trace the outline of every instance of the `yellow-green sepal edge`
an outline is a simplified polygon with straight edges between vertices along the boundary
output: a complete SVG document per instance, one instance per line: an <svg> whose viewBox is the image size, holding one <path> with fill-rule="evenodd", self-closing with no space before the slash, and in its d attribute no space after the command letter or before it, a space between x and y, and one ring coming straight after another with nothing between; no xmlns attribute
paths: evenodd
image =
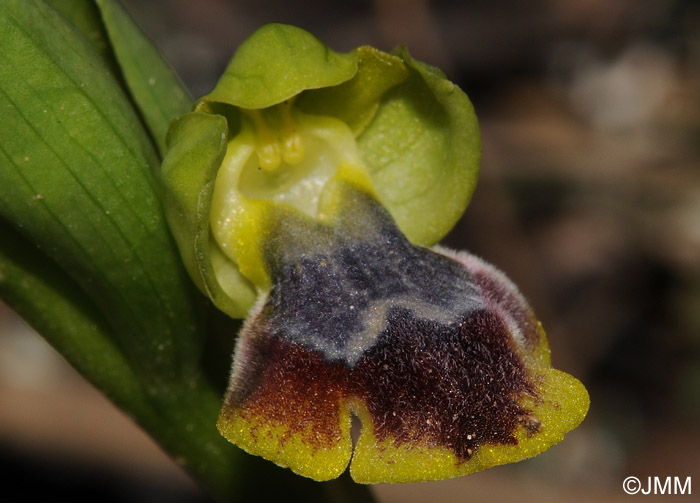
<svg viewBox="0 0 700 503"><path fill-rule="evenodd" d="M209 224L209 214L216 175L226 152L228 129L226 118L219 115L192 112L184 115L173 121L167 137L168 152L162 165L161 179L166 216L187 270L198 288L210 298L218 308L234 318L244 318L257 295L254 286L241 274L236 265L226 260L210 233Z"/></svg>

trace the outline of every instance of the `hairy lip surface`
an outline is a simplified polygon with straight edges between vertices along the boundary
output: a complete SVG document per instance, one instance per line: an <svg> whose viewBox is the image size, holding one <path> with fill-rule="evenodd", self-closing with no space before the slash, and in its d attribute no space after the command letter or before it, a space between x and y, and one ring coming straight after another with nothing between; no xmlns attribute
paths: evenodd
<svg viewBox="0 0 700 503"><path fill-rule="evenodd" d="M390 439L398 445L431 445L449 448L460 461L468 460L481 444L517 444L514 432L530 412L517 403L522 393L537 395L522 362L523 342L538 339L533 316L520 297L509 292L510 285L490 276L486 267L470 270L466 265L443 254L412 245L394 226L388 214L376 203L356 193L363 223L372 229L362 235L347 229L356 224L342 221L336 228L317 231L327 235L315 241L312 254L290 243L300 239L296 229L280 229L278 240L267 247L274 284L262 307L247 324L247 343L240 357L239 372L227 398L228 407L281 424L320 447L330 448L341 434L341 404L359 400L371 418L373 433L379 442ZM523 326L527 335L514 338L514 325Z"/></svg>
<svg viewBox="0 0 700 503"><path fill-rule="evenodd" d="M558 441L584 418L589 398L578 381L550 367L547 338L520 292L500 271L472 255L414 246L397 230L387 212L365 193L347 191L344 195L353 211L340 211L330 225L293 217L278 221L262 248L273 284L246 321L236 349L232 377L218 424L224 436L243 448L319 481L337 477L353 458L350 470L354 480L367 483L435 480L460 475L536 455ZM362 431L353 450L350 432L352 412L360 418Z"/></svg>
<svg viewBox="0 0 700 503"><path fill-rule="evenodd" d="M521 393L535 393L520 359L511 346L505 326L492 313L480 310L465 315L458 323L447 325L416 317L406 309L389 310L387 327L353 367L341 361L327 361L323 354L265 330L266 322L255 328L254 341L248 349L246 385L228 396L227 404L232 408L244 407L248 413L286 424L290 432L304 435L308 424L314 424L313 434L306 440L324 447L333 444L341 433L338 419L341 401L359 398L371 416L374 434L380 442L390 437L399 444L427 444L450 448L460 460L468 460L482 443L512 444L516 442L513 432L528 416L528 411L519 405L517 399Z"/></svg>

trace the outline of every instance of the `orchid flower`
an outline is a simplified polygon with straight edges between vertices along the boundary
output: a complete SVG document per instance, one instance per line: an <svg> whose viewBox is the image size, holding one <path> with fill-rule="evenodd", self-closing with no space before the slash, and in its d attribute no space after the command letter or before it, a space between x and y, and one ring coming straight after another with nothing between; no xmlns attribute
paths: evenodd
<svg viewBox="0 0 700 503"><path fill-rule="evenodd" d="M451 229L464 210L475 187L480 157L480 139L476 117L467 96L438 70L413 59L403 47L390 54L368 47L338 54L300 28L276 24L261 27L238 50L216 88L170 126L161 176L167 217L187 269L197 285L225 314L246 320L237 340L230 381L218 421L219 432L239 447L317 481L336 478L349 466L353 479L360 483L405 482L450 478L530 457L549 448L583 420L589 405L586 389L575 378L552 368L546 335L524 298L502 272L475 256L433 245ZM362 428L353 446L352 416L359 418Z"/></svg>

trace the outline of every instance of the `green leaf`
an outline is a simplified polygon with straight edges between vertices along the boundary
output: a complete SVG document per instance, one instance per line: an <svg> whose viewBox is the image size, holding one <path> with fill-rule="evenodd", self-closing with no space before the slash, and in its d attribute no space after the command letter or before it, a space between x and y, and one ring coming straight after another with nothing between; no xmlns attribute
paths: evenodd
<svg viewBox="0 0 700 503"><path fill-rule="evenodd" d="M289 500L326 501L325 487L293 477L264 463L247 462L248 458L221 437L215 427L221 396L205 378L199 361L207 333L196 308L199 300L185 271L165 221L153 173L159 161L148 136L118 83L88 41L58 13L39 0L6 0L0 3L0 108L4 117L0 124L0 196L0 294L68 358L73 365L123 407L216 497L223 501L269 495L271 487L289 496Z"/></svg>
<svg viewBox="0 0 700 503"><path fill-rule="evenodd" d="M352 78L357 71L357 51L342 54L331 50L309 33L297 27L280 24L269 24L260 28L239 47L224 74L213 91L200 101L208 103L215 102L228 104L243 108L252 109L265 108L282 102L307 89L314 89L337 85Z"/></svg>
<svg viewBox="0 0 700 503"><path fill-rule="evenodd" d="M181 370L181 356L189 359L195 327L192 322L182 323L184 317L192 317L184 274L172 274L181 267L161 211L152 172L159 161L132 108L88 44L41 3L11 1L2 3L0 58L6 71L0 74L0 103L4 119L0 128L0 174L5 186L14 187L0 196L0 210L7 219L17 224L87 291L94 295L96 302L117 329L120 344L146 373L165 371L176 376ZM152 348L163 348L154 362ZM153 338L147 346L143 344L144 333ZM160 310L152 312L153 299Z"/></svg>
<svg viewBox="0 0 700 503"><path fill-rule="evenodd" d="M170 122L176 117L185 113L191 109L192 102L186 89L178 78L156 49L115 0L95 0L100 10L111 44L129 90L143 117L162 156L165 151L165 139Z"/></svg>
<svg viewBox="0 0 700 503"><path fill-rule="evenodd" d="M409 77L385 95L373 120L358 138L358 144L382 203L390 212L406 236L414 243L426 246L434 244L450 230L461 216L469 201L477 180L481 155L480 136L477 119L468 97L439 71L411 58L404 48L395 52L410 69Z"/></svg>
<svg viewBox="0 0 700 503"><path fill-rule="evenodd" d="M118 404L140 417L147 417L152 414L152 410L135 374L122 352L114 343L115 336L108 322L86 294L74 281L5 221L0 218L0 297L12 307L40 333L54 334L51 340L54 347L76 366L78 370Z"/></svg>
<svg viewBox="0 0 700 503"><path fill-rule="evenodd" d="M47 0L45 1L62 15L85 37L88 42L97 52L113 74L116 76L120 76L120 71L103 24L101 19L100 12L93 1L79 0Z"/></svg>
<svg viewBox="0 0 700 503"><path fill-rule="evenodd" d="M226 492L240 480L230 477L240 455L221 438L214 427L220 399L209 388L198 367L203 328L195 313L194 294L164 220L152 173L158 159L144 130L110 73L83 37L46 5L34 0L10 0L0 3L0 108L3 112L0 133L0 210L3 222L1 242L2 293L70 362L123 406L171 452L200 477L215 492Z"/></svg>

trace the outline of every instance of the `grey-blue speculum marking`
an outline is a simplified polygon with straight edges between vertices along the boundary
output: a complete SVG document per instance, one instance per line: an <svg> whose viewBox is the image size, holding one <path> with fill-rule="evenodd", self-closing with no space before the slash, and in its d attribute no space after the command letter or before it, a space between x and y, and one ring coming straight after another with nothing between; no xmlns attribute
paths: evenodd
<svg viewBox="0 0 700 503"><path fill-rule="evenodd" d="M482 307L478 288L464 267L448 257L411 244L395 227L386 211L367 196L356 194L356 200L363 209L359 214L373 222L358 223L357 217L346 219L335 227L316 229L324 235L319 240L320 250L299 253L300 247L290 246L290 241L310 239L308 234L291 229L281 232L276 243L285 242L285 247L270 246L271 260L275 281L261 314L268 324L294 341L321 352L328 361L340 360L352 367L375 342L380 333L384 330L391 311L400 308L419 318L429 319L447 325L458 323L462 317ZM377 230L363 234L359 239L349 239L347 226Z"/></svg>

